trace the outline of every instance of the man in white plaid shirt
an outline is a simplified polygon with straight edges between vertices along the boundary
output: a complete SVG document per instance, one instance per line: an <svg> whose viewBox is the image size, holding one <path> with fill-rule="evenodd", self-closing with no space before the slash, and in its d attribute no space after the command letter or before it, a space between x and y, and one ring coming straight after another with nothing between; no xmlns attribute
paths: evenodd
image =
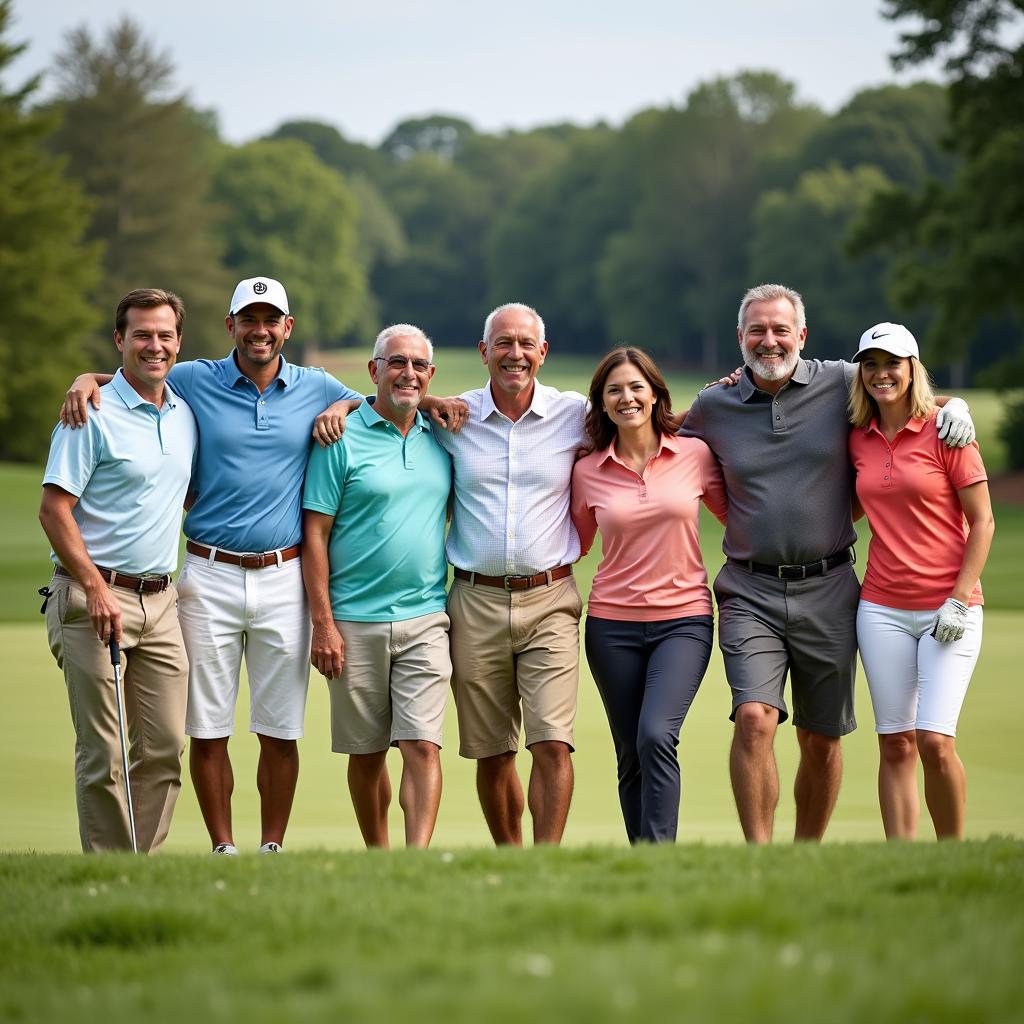
<svg viewBox="0 0 1024 1024"><path fill-rule="evenodd" d="M572 749L578 682L580 597L571 570L580 553L579 539L569 517L570 479L577 450L585 445L585 396L544 386L535 379L548 351L543 321L535 310L518 302L500 306L487 317L479 350L491 377L487 387L464 394L470 413L460 434L437 430L438 442L452 455L455 472L455 500L446 553L456 575L448 600L453 679L460 731L460 754L477 760L477 790L494 842L521 846L524 797L515 766L521 725L526 724L526 744L533 758L528 794L535 843L560 843L573 791Z"/></svg>

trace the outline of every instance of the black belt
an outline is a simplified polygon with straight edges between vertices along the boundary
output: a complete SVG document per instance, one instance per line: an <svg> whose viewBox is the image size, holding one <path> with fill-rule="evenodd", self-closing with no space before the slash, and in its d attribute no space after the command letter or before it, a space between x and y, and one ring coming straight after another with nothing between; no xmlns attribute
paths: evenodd
<svg viewBox="0 0 1024 1024"><path fill-rule="evenodd" d="M97 566L97 570L102 578L112 586L126 589L139 593L160 593L166 590L170 584L172 578L168 575L150 576L137 576ZM68 578L75 579L73 575L62 566L55 566L55 575Z"/></svg>
<svg viewBox="0 0 1024 1024"><path fill-rule="evenodd" d="M788 581L805 579L824 574L838 566L855 562L854 549L848 548L817 561L801 565L774 565L761 563L750 560L743 560L730 557L729 561L750 571Z"/></svg>

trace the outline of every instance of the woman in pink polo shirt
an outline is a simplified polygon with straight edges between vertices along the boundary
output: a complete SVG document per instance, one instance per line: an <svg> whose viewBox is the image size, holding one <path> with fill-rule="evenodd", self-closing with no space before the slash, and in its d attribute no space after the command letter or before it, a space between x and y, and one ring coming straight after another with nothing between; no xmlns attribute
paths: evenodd
<svg viewBox="0 0 1024 1024"><path fill-rule="evenodd" d="M701 499L724 523L727 503L720 471L707 445L699 439L677 437L669 392L652 359L639 349L627 347L614 350L597 366L590 388L587 429L595 451L576 463L573 474L571 513L585 554L601 528L602 557L590 594L585 630L586 656L606 709L617 757L619 797L629 842L675 840L680 799L680 773L676 750L680 728L709 663L713 631L712 604L698 541L698 510Z"/></svg>
<svg viewBox="0 0 1024 1024"><path fill-rule="evenodd" d="M980 580L994 530L986 473L977 444L950 449L937 438L933 392L913 335L903 326L884 322L864 332L855 357L861 369L851 389L849 453L856 471L856 498L866 514L872 533L857 622L861 660L868 680L880 744L879 796L886 837L914 839L919 815L917 759L923 762L926 800L938 838L963 837L966 777L955 745L956 723L981 646L983 601Z"/></svg>

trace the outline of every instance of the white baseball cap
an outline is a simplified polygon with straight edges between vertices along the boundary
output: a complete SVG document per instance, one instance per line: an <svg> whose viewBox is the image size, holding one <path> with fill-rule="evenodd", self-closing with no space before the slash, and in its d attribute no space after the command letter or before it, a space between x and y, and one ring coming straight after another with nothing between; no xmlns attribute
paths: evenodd
<svg viewBox="0 0 1024 1024"><path fill-rule="evenodd" d="M919 359L919 350L917 342L912 334L904 325L887 322L882 322L867 330L861 336L857 353L853 357L854 362L858 362L866 351L877 349L899 357L911 357Z"/></svg>
<svg viewBox="0 0 1024 1024"><path fill-rule="evenodd" d="M266 303L277 308L286 315L290 315L287 295L283 285L279 281L266 277L255 277L240 281L234 290L229 307L229 314L234 315L240 310L253 303Z"/></svg>

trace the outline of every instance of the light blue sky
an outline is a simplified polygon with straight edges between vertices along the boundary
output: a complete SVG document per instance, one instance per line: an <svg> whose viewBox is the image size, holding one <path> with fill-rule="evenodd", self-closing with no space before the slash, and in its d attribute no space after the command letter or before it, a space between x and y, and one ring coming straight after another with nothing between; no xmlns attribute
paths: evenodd
<svg viewBox="0 0 1024 1024"><path fill-rule="evenodd" d="M521 0L503 5L465 0L378 0L356 4L341 0L250 0L88 0L15 0L13 39L30 44L6 85L48 66L67 29L84 23L100 33L128 9L151 38L170 51L178 71L178 83L196 105L217 110L223 135L231 142L248 141L290 118L313 118L337 125L347 136L376 144L400 119L439 111L465 117L481 129L524 128L565 119L586 125L602 118L616 124L646 106L677 103L700 81L746 68L771 69L796 82L800 97L834 111L864 86L938 76L934 66L896 77L887 58L897 45L899 27L881 18L879 0L707 0L698 4L682 0L547 0Z"/></svg>

